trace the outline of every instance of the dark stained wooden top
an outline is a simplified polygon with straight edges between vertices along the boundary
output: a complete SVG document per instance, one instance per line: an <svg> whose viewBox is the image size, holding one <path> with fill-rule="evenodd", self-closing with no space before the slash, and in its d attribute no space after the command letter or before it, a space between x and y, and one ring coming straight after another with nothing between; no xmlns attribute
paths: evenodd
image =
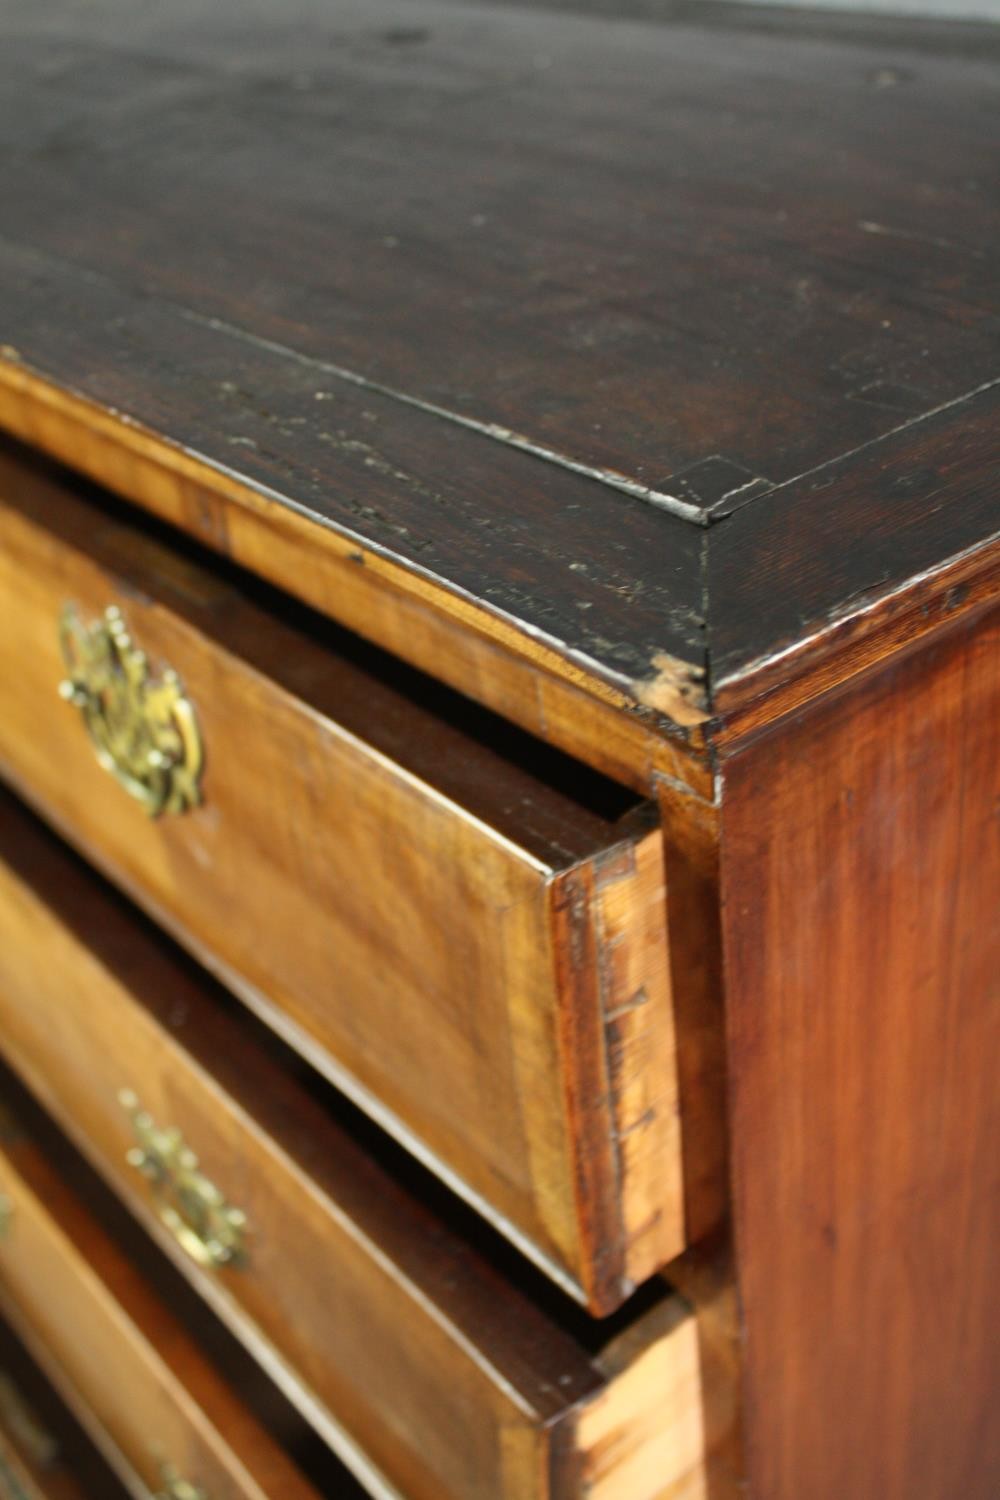
<svg viewBox="0 0 1000 1500"><path fill-rule="evenodd" d="M11 361L115 411L316 520L342 530L541 637L600 678L633 695L661 652L709 670L709 692L842 613L977 545L1000 528L1000 251L1000 28L802 18L708 4L490 4L459 0L217 1L6 0L0 12L0 334Z"/></svg>

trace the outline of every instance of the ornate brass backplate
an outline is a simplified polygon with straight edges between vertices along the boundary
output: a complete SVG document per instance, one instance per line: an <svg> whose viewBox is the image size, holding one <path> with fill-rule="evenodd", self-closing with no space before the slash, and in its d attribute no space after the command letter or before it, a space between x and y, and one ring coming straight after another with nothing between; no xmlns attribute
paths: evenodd
<svg viewBox="0 0 1000 1500"><path fill-rule="evenodd" d="M154 678L144 652L134 645L120 610L112 605L98 621L85 625L73 604L66 605L60 618L60 641L68 675L60 687L60 694L79 709L100 763L154 817L164 813L180 813L199 804L204 755L197 719L175 672L169 669Z"/></svg>
<svg viewBox="0 0 1000 1500"><path fill-rule="evenodd" d="M118 1100L129 1115L138 1145L127 1153L127 1159L153 1186L160 1218L183 1249L202 1266L214 1268L242 1263L245 1258L246 1218L242 1211L228 1204L220 1191L200 1170L198 1158L176 1128L159 1128L131 1090L122 1089Z"/></svg>

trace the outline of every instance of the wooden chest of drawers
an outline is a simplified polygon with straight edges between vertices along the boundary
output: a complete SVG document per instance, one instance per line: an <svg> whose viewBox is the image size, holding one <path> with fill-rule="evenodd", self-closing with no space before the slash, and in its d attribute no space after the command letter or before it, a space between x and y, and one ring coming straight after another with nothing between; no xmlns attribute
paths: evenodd
<svg viewBox="0 0 1000 1500"><path fill-rule="evenodd" d="M0 1495L149 1500L992 1500L1000 1483L995 1297L1000 841L1000 396L993 118L1000 46L994 28L780 16L746 7L378 0L254 7L9 1L0 24L0 977Z"/></svg>
<svg viewBox="0 0 1000 1500"><path fill-rule="evenodd" d="M396 688L384 662L365 668L199 569L55 488L8 468L2 486L0 606L10 618L0 671L12 685L0 738L0 756L18 786L269 1020L549 1268L599 1311L609 1310L685 1245L673 1030L663 910L663 847L654 806L616 816L632 800L556 757L536 775L491 746L426 707L412 675ZM204 812L151 818L142 798L128 797L85 745L94 676L112 650L123 671L139 649L178 674L200 743L187 797ZM83 711L67 710L50 689L63 672ZM613 1044L623 1053L618 1077L606 1086L607 1054ZM30 657L40 670L21 678L16 663Z"/></svg>

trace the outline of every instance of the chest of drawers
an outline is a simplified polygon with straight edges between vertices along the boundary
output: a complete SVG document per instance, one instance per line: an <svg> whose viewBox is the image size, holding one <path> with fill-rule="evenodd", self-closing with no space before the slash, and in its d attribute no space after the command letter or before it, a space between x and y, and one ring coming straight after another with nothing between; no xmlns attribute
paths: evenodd
<svg viewBox="0 0 1000 1500"><path fill-rule="evenodd" d="M997 598L1000 497L995 96L1000 50L994 28L774 15L751 7L367 0L245 8L10 2L0 23L0 1009L0 1373L8 1340L19 1400L51 1402L70 1460L47 1464L0 1400L0 1494L222 1500L731 1500L992 1500L999 1480L995 1303L1000 714Z"/></svg>

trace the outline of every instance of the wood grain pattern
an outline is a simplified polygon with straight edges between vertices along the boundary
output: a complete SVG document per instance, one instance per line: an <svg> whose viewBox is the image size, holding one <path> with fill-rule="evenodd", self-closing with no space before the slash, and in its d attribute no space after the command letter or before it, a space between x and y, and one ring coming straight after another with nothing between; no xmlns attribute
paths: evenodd
<svg viewBox="0 0 1000 1500"><path fill-rule="evenodd" d="M55 395L36 409L36 399L49 383L32 379L26 357L0 358L7 428L90 475L170 519L180 516L211 546L260 558L265 569L316 588L317 561L293 567L304 528L311 544L340 557L348 593L325 589L332 611L352 611L346 622L359 629L365 616L350 597L380 583L504 643L604 701L621 702L634 681L648 676L653 655L663 652L701 662L700 529L584 478L348 383L343 392L294 363L292 389L280 394L286 362L272 355L231 409L209 417L220 382L229 381L244 346L228 339L217 349L215 332L110 288L100 288L108 334L102 357L139 430L110 417L99 399L82 410ZM156 368L180 337L186 352L169 374L170 391L183 406L196 394L207 355L213 373L202 377L200 434L183 436L163 403L156 418L128 402L125 389ZM94 354L77 343L78 280L56 273L44 295L44 306L61 309L59 342L91 366ZM261 449L251 431L256 412L284 406L295 442ZM621 638L610 657L587 620L626 615L641 642ZM654 548L671 559L670 573L631 597L625 593ZM0 269L29 288L36 286L38 265L0 246ZM321 414L318 456L304 450L302 422ZM538 516L550 516L557 532L538 551ZM247 477L244 459L263 451L267 469ZM20 338L12 313L3 323L7 338ZM229 526L230 501L248 513ZM268 558L267 535L281 551ZM524 619L532 621L531 641L525 641Z"/></svg>
<svg viewBox="0 0 1000 1500"><path fill-rule="evenodd" d="M120 1252L29 1141L5 1137L0 1154L0 1182L11 1207L10 1223L0 1249L0 1304L16 1329L25 1328L57 1364L95 1426L121 1454L123 1467L153 1491L161 1484L160 1464L167 1459L180 1473L219 1500L306 1500L317 1495L230 1391L143 1281L140 1273Z"/></svg>
<svg viewBox="0 0 1000 1500"><path fill-rule="evenodd" d="M719 827L717 806L694 795L685 783L665 775L658 782L658 802L668 870L667 900L671 974L677 1049L677 1085L681 1118L685 1212L695 1242L729 1218L729 1193L726 1091L727 1060L719 910Z"/></svg>
<svg viewBox="0 0 1000 1500"><path fill-rule="evenodd" d="M741 679L732 679L717 693L717 702L725 708L711 730L714 749L724 755L757 731L816 700L903 649L914 647L941 628L977 611L1000 593L1000 539L998 535L923 573L889 594L861 603L857 611L829 620L825 628L809 641L760 662Z"/></svg>
<svg viewBox="0 0 1000 1500"><path fill-rule="evenodd" d="M134 421L124 424L95 404L56 389L18 363L5 362L0 349L0 426L170 523L372 641L606 773L647 791L653 766L704 785L706 773L697 754L697 736L664 735L661 715L639 709L625 716L614 710L629 706L631 695L592 673L586 662L569 659L535 631L528 634L507 616L484 608L473 596L440 590L421 573L402 568L376 546L326 526L320 534L305 515L199 461L188 451L162 441ZM591 611L596 601L580 596L573 607Z"/></svg>
<svg viewBox="0 0 1000 1500"><path fill-rule="evenodd" d="M997 289L987 177L998 52L990 28L868 24L672 6L580 18L557 7L413 5L400 35L393 0L351 0L332 15L313 0L296 0L280 34L233 3L138 13L123 0L49 6L44 26L27 0L4 10L0 142L7 150L10 230L0 246L2 425L202 537L426 666L455 620L508 658L504 690L483 685L471 646L448 669L462 689L512 701L534 728L549 718L525 685L524 663L538 664L553 704L552 736L606 765L630 743L640 759L663 734L698 748L713 689L848 611L875 629L878 619L856 607L993 531L979 480L954 490L946 456L925 451L943 420L980 473L989 473L995 424ZM634 710L642 729L611 732L601 707L570 729L575 694ZM387 624L386 596L398 596L423 625L408 647L405 626ZM904 465L908 489L884 472L883 453ZM833 562L815 517L836 539Z"/></svg>
<svg viewBox="0 0 1000 1500"><path fill-rule="evenodd" d="M700 1245L673 1264L674 1283L695 1309L703 1390L705 1397L705 1428L710 1437L700 1484L699 1500L724 1500L728 1495L748 1495L742 1407L743 1387L741 1378L743 1329L731 1241L727 1233L707 1237Z"/></svg>
<svg viewBox="0 0 1000 1500"><path fill-rule="evenodd" d="M0 1493L5 1500L93 1500L126 1500L127 1493L8 1327L0 1324Z"/></svg>
<svg viewBox="0 0 1000 1500"><path fill-rule="evenodd" d="M1000 621L994 604L794 719L778 733L752 739L724 768L722 832L723 921L730 1025L732 1145L737 1262L745 1330L745 1370L751 1492L756 1499L991 1500L1000 1482L996 1288L998 1229L997 1116L1000 844Z"/></svg>
<svg viewBox="0 0 1000 1500"><path fill-rule="evenodd" d="M716 1436L705 1428L705 1410L700 1400L692 1401L692 1372L699 1370L697 1329L694 1318L688 1318L680 1332L674 1307L660 1312L662 1339L651 1343L645 1330L644 1347L637 1347L636 1333L627 1333L604 1353L602 1363L607 1373L616 1377L577 1419L576 1440L580 1449L578 1466L580 1493L592 1500L629 1500L635 1493L659 1497L665 1483L704 1483L704 1455ZM682 1337L687 1340L687 1361L678 1361L670 1345Z"/></svg>
<svg viewBox="0 0 1000 1500"><path fill-rule="evenodd" d="M60 0L41 23L29 0L4 6L2 96L10 238L98 280L143 292L150 305L187 308L189 323L226 322L254 359L254 340L281 343L303 364L333 366L571 461L714 508L726 487L711 464L782 483L995 376L996 290L991 202L976 186L994 166L988 129L998 48L991 28L936 33L933 50L903 24L886 39L832 24L806 35L736 24L558 15L545 5L468 8L425 0L400 17L391 0L343 0L333 15L317 0L293 0L278 23L228 0L207 16L195 0L179 0L167 14L106 0L94 11Z"/></svg>
<svg viewBox="0 0 1000 1500"><path fill-rule="evenodd" d="M25 1462L14 1445L8 1440L4 1432L0 1429L0 1495L5 1500L84 1500L84 1493L71 1476L60 1472L47 1474Z"/></svg>
<svg viewBox="0 0 1000 1500"><path fill-rule="evenodd" d="M703 1372L694 1320L687 1303L666 1293L611 1352L593 1354L581 1337L585 1322L539 1305L459 1237L355 1143L345 1127L256 1040L221 994L190 970L6 798L0 802L0 1022L5 1056L209 1303L279 1379L284 1390L359 1476L386 1494L424 1497L568 1500L584 1495L593 1464L598 1463L609 1495L654 1500L658 1481L696 1471L733 1403L731 1372ZM157 1195L125 1159L135 1137L117 1095L125 1084L160 1123L180 1127L208 1176L248 1217L246 1262L210 1272L192 1260L162 1224ZM550 1453L561 1455L558 1484L549 1490ZM599 1435L610 1425L620 1434L617 1443ZM731 1389L714 1388L719 1374Z"/></svg>
<svg viewBox="0 0 1000 1500"><path fill-rule="evenodd" d="M185 564L44 520L51 478L7 449L0 584L30 605L0 640L13 717L0 742L11 779L277 1028L423 1154L595 1311L611 1307L677 1243L733 1213L739 1306L696 1327L668 1300L663 1342L644 1328L573 1366L587 1388L570 1408L545 1377L528 1419L485 1424L504 1435L483 1466L499 1495L713 1500L741 1479L736 1403L726 1400L740 1352L752 1500L991 1500L996 1491L995 1152L996 799L997 634L981 612L997 588L998 291L991 175L1000 44L994 29L790 16L655 0L547 0L542 4L298 0L251 18L235 0L136 9L125 0L10 0L0 20L0 128L7 216L0 251L0 427L656 802L658 826L596 808L499 742L391 702L372 670L335 670L268 609L205 594ZM113 577L159 659L178 656L208 714L227 683L212 742L247 753L259 825L210 762L212 800L184 832L140 829L93 771L68 781L51 701L37 711L21 672L53 647L38 623L70 577L96 612ZM330 1400L405 1484L442 1485L355 1404L347 1381ZM35 1088L66 1065L22 1013L11 1025ZM537 1389L508 1336L484 1333L472 1320L515 1393ZM285 1318L283 1356L333 1380L305 1330ZM333 806L356 839L339 862L313 834ZM266 718L283 736L273 757L247 750L246 724ZM349 798L363 766L381 823ZM398 910L400 860L413 902ZM413 977L410 925L425 967Z"/></svg>
<svg viewBox="0 0 1000 1500"><path fill-rule="evenodd" d="M707 589L719 604L710 626L714 700L720 712L768 687L769 658L780 656L778 672L784 684L843 648L836 626L845 616L853 619L855 636L873 635L879 644L868 649L873 660L899 644L889 622L869 607L879 601L927 603L926 578L951 560L964 561L999 538L1000 524L996 479L1000 420L1000 384L995 383L775 491L714 532L707 563ZM947 582L935 611L923 607L921 618L910 621L911 636L934 629L948 612L975 602L962 598L964 580L956 577L957 594ZM860 665L847 653L845 676Z"/></svg>
<svg viewBox="0 0 1000 1500"><path fill-rule="evenodd" d="M435 713L433 686L421 682L414 698L257 606L236 589L34 475L2 470L0 597L11 620L0 649L6 685L0 758L22 790L217 971L256 1009L597 1310L609 1310L686 1243L671 993L664 928L664 849L649 810L613 820L631 798L558 762L548 784ZM79 717L53 691L60 677L56 623L67 600L92 621L114 600L154 663L177 669L197 710L207 750L204 806L183 816L152 821L96 762ZM598 1179L584 1184L595 1142L603 1154ZM491 722L489 735L517 750L508 730ZM624 1017L641 1002L640 1025L630 1028Z"/></svg>

